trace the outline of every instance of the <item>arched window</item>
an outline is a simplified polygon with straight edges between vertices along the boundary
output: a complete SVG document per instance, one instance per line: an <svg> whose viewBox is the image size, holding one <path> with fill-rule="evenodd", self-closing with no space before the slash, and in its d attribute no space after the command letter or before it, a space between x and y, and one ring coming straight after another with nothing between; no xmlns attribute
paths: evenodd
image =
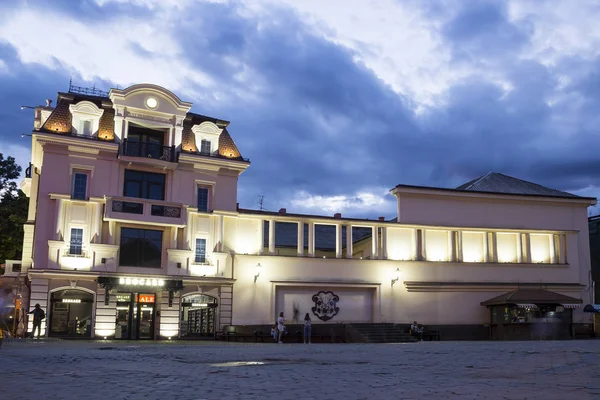
<svg viewBox="0 0 600 400"><path fill-rule="evenodd" d="M65 289L51 293L51 306L49 318L49 336L78 337L91 337L93 321L92 321L94 302L94 297L91 293L77 289Z"/></svg>

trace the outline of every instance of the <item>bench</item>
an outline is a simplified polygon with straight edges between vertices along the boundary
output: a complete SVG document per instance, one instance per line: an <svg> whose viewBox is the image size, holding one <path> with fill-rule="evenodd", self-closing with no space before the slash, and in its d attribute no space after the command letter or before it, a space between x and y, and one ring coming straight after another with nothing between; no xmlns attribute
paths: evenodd
<svg viewBox="0 0 600 400"><path fill-rule="evenodd" d="M440 332L437 330L428 330L423 332L423 340L426 341L440 341Z"/></svg>

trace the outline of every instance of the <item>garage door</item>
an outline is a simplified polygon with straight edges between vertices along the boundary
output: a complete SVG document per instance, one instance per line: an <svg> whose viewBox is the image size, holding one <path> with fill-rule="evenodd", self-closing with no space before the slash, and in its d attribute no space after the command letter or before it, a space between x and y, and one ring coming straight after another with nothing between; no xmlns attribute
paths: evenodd
<svg viewBox="0 0 600 400"><path fill-rule="evenodd" d="M291 321L296 317L300 323L307 312L311 315L312 323L328 323L373 322L373 317L375 293L375 288L316 287L282 286L276 288L276 303L275 308L277 316L283 310L286 320Z"/></svg>

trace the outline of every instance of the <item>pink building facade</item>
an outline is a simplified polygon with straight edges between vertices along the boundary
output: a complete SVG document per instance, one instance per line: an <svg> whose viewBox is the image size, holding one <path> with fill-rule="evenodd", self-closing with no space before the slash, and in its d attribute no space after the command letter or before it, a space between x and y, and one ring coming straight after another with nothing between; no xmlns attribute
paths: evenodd
<svg viewBox="0 0 600 400"><path fill-rule="evenodd" d="M579 304L590 302L590 257L586 210L596 199L582 198L499 174L489 174L454 190L399 185L392 190L398 201L398 217L392 221L306 215L238 209L237 204L238 177L249 167L227 130L229 122L190 112L192 104L156 85L135 85L123 90L113 89L108 93L59 92L56 107L38 107L35 112L31 164L21 188L31 199L22 260L10 262L21 267L7 273L20 279L24 309L39 303L46 313L41 332L47 336L129 339L215 338L228 325L269 326L280 311L293 319L308 312L316 325L374 323L406 324L413 320L448 331L448 337L464 337L451 332L478 332L473 337L505 338L508 333L539 321L584 325L589 317L578 310Z"/></svg>

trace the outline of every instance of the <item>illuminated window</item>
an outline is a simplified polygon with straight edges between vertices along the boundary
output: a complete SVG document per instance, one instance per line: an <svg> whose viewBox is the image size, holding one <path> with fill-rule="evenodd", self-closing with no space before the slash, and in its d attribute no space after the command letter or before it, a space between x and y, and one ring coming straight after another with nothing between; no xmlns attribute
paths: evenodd
<svg viewBox="0 0 600 400"><path fill-rule="evenodd" d="M197 263L205 263L206 261L206 239L201 238L197 238L196 240L195 261Z"/></svg>
<svg viewBox="0 0 600 400"><path fill-rule="evenodd" d="M70 244L69 253L71 255L82 255L83 233L83 229L79 228L71 228Z"/></svg>
<svg viewBox="0 0 600 400"><path fill-rule="evenodd" d="M552 253L553 249L552 240L552 235L548 234L530 234L531 261L534 263L550 263L552 260Z"/></svg>
<svg viewBox="0 0 600 400"><path fill-rule="evenodd" d="M518 262L519 252L520 251L519 247L518 234L516 233L512 233L498 232L496 235L496 242L498 258L498 261L502 263L513 263Z"/></svg>
<svg viewBox="0 0 600 400"><path fill-rule="evenodd" d="M485 245L486 233L482 232L462 232L462 242L463 262L485 262L485 251L486 247Z"/></svg>
<svg viewBox="0 0 600 400"><path fill-rule="evenodd" d="M433 230L426 230L425 240L426 254L426 259L429 261L449 261L449 231Z"/></svg>

